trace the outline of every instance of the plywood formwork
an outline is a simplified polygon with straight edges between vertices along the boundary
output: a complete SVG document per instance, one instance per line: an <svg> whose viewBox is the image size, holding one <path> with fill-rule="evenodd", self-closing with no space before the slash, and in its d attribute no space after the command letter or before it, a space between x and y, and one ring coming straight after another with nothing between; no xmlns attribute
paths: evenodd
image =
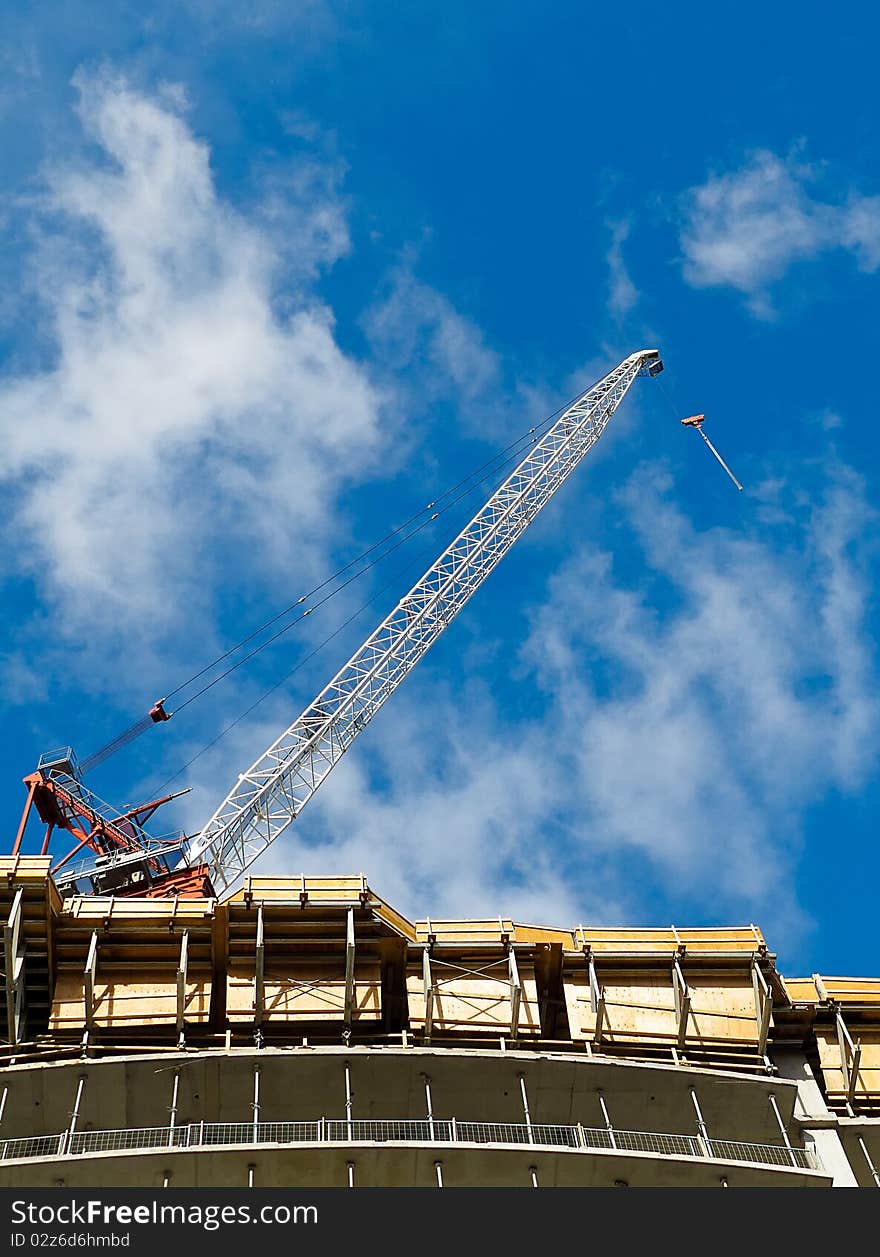
<svg viewBox="0 0 880 1257"><path fill-rule="evenodd" d="M49 1031L60 1038L109 1033L123 1037L162 1033L178 1036L189 1026L204 1025L209 1020L212 979L212 933L214 901L203 899L154 900L78 897L66 901L56 921L57 976L49 1017Z"/></svg>
<svg viewBox="0 0 880 1257"><path fill-rule="evenodd" d="M516 1040L540 1037L542 1023L533 946L514 944L516 930L512 921L502 918L482 919L430 919L416 922L416 935L422 946L408 949L406 983L409 1029L425 1042L475 1036Z"/></svg>
<svg viewBox="0 0 880 1257"><path fill-rule="evenodd" d="M772 968L761 933L753 926L720 930L645 929L593 930L580 927L573 933L581 953L566 955L563 984L571 1038L581 1039L603 1051L621 1051L649 1056L664 1052L698 1058L721 1067L746 1063L765 1064L766 1045L773 1026Z"/></svg>
<svg viewBox="0 0 880 1257"><path fill-rule="evenodd" d="M880 978L829 976L814 974L810 978L788 979L785 984L793 1001L807 1006L813 1014L813 1028L827 1101L830 1107L839 1112L880 1115Z"/></svg>
<svg viewBox="0 0 880 1257"><path fill-rule="evenodd" d="M338 907L357 906L367 908L393 932L414 942L416 938L416 928L412 923L383 899L369 886L365 875L328 877L301 874L294 877L246 877L241 888L228 902L233 905L257 902L267 905L290 906L297 904L301 907L312 906Z"/></svg>
<svg viewBox="0 0 880 1257"><path fill-rule="evenodd" d="M226 1015L230 1025L270 1030L289 1023L311 1033L358 1026L375 1031L389 1018L382 996L391 962L415 933L413 926L370 890L364 878L312 878L303 876L293 879L249 879L228 905L229 939Z"/></svg>
<svg viewBox="0 0 880 1257"><path fill-rule="evenodd" d="M50 857L0 857L0 919L3 925L2 967L3 977L3 1012L0 1016L0 1036L10 1045L28 1038L34 1027L44 1025L48 1013L53 967L53 918L61 908L61 898L49 875Z"/></svg>

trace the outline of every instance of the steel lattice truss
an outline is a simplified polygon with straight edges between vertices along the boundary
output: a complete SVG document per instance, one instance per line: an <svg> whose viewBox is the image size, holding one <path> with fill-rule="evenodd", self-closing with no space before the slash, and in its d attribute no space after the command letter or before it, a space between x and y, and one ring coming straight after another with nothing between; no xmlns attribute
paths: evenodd
<svg viewBox="0 0 880 1257"><path fill-rule="evenodd" d="M188 864L207 863L215 893L221 896L230 889L247 867L295 820L340 758L600 437L636 377L658 362L657 350L641 350L626 359L570 406L536 443L465 528L389 614L311 704L241 778L198 836L188 846L185 857Z"/></svg>

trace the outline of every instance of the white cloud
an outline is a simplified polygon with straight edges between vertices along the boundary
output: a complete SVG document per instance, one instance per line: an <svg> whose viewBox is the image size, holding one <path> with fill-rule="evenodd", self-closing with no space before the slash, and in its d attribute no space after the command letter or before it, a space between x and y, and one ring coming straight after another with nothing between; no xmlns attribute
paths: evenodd
<svg viewBox="0 0 880 1257"><path fill-rule="evenodd" d="M41 370L0 383L0 427L11 516L8 546L76 624L128 634L133 624L161 626L202 608L236 561L251 580L261 580L296 559L297 570L322 555L320 546L297 547L297 537L326 534L337 492L350 476L362 477L379 445L380 398L363 368L339 349L330 312L309 289L315 275L349 247L332 171L324 177L306 161L247 221L218 195L207 147L190 132L173 91L152 98L105 74L79 80L81 120L94 155L46 171L48 190L38 218L43 242L34 284L49 319L52 363Z"/></svg>
<svg viewBox="0 0 880 1257"><path fill-rule="evenodd" d="M631 228L630 220L619 220L610 223L611 242L607 256L607 262L609 270L609 305L611 313L618 321L631 311L638 302L639 292L631 278L623 256L623 245L629 236Z"/></svg>
<svg viewBox="0 0 880 1257"><path fill-rule="evenodd" d="M716 911L796 913L791 880L803 823L810 807L832 791L856 789L876 766L880 744L880 705L875 701L876 669L865 624L869 587L857 549L876 522L856 477L842 468L811 515L791 507L795 522L755 537L720 529L698 532L667 499L665 477L654 467L634 476L621 498L627 520L644 552L647 568L644 588L629 591L615 581L609 558L587 554L553 578L551 601L537 619L530 649L547 691L560 696L558 738L569 750L586 840L631 866L633 880L658 878L676 887L680 899L709 895Z"/></svg>
<svg viewBox="0 0 880 1257"><path fill-rule="evenodd" d="M703 185L691 189L685 198L685 216L681 232L684 274L687 281L696 287L731 286L748 295L753 312L763 317L773 313L767 291L793 263L836 248L852 252L860 269L872 273L880 264L880 198L853 194L840 204L820 199L812 190L817 181L816 171L805 164L760 150L740 170L710 177Z"/></svg>
<svg viewBox="0 0 880 1257"><path fill-rule="evenodd" d="M389 274L386 291L365 316L364 325L371 344L388 369L397 373L408 372L413 393L428 401L451 398L466 409L484 402L499 379L499 362L495 353L487 346L480 330L472 321L461 315L444 295L416 278L410 266L404 262Z"/></svg>

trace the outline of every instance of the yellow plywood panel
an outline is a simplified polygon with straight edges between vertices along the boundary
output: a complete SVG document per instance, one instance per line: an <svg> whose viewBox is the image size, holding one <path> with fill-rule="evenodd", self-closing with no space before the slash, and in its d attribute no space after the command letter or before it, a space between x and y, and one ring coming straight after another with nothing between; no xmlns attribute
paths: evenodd
<svg viewBox="0 0 880 1257"><path fill-rule="evenodd" d="M417 934L415 924L411 922L395 909L377 896L373 896L372 905L377 917L388 925L396 932L411 942L416 942Z"/></svg>
<svg viewBox="0 0 880 1257"><path fill-rule="evenodd" d="M538 944L559 944L566 950L571 950L574 946L574 939L571 931L547 927L514 923L514 941L519 942L530 942Z"/></svg>
<svg viewBox="0 0 880 1257"><path fill-rule="evenodd" d="M604 981L605 1009L603 1036L613 1041L616 1037L672 1040L678 1038L672 984L668 979L647 974ZM564 986L571 1033L574 1039L593 1039L596 1027L596 1014L592 1011L588 972L565 975Z"/></svg>
<svg viewBox="0 0 880 1257"><path fill-rule="evenodd" d="M578 926L574 935L575 945L580 948L588 946L595 952L616 952L638 954L661 952L675 953L682 945L690 955L703 952L720 953L750 953L756 951L764 942L762 933L755 926L739 927L715 927L703 929L691 929L671 927L639 929L627 928L612 929Z"/></svg>
<svg viewBox="0 0 880 1257"><path fill-rule="evenodd" d="M428 942L429 936L433 936L438 943L483 943L498 944L503 935L513 938L514 928L511 920L496 917L489 919L430 919L415 922L418 941Z"/></svg>
<svg viewBox="0 0 880 1257"><path fill-rule="evenodd" d="M93 1008L94 1026L106 1029L124 1029L138 1026L175 1025L177 1017L177 992L176 975L164 980L154 975L139 981L127 980L119 976L107 977L99 973L94 987ZM50 1014L49 1029L56 1032L81 1031L85 1025L85 1010L82 972L61 971L58 975ZM211 981L205 978L187 981L185 993L185 1022L190 1023L203 1023L209 1018Z"/></svg>
<svg viewBox="0 0 880 1257"><path fill-rule="evenodd" d="M498 1035L509 1035L511 1024L511 993L506 959L497 965L497 976L491 973L472 974L457 972L432 964L433 989L432 1033L437 1035L476 1031ZM540 1034L540 1015L533 965L520 959L519 974L521 992L517 1033L522 1036L536 1036ZM420 1030L425 1027L426 1007L423 973L421 963L410 965L407 975L407 996L411 1029Z"/></svg>
<svg viewBox="0 0 880 1257"><path fill-rule="evenodd" d="M861 1057L854 1097L854 1101L857 1107L860 1099L880 1099L880 1030L854 1031L850 1026L850 1032L854 1041L861 1045ZM816 1037L822 1071L829 1098L840 1100L847 1096L847 1082L842 1063L836 1027L826 1027L816 1027Z"/></svg>
<svg viewBox="0 0 880 1257"><path fill-rule="evenodd" d="M821 980L828 997L842 1004L876 1005L880 1008L880 978L836 977L829 977L822 975Z"/></svg>
<svg viewBox="0 0 880 1257"><path fill-rule="evenodd" d="M0 883L5 889L8 895L12 896L17 887L22 886L34 891L43 890L52 910L55 914L60 910L62 903L61 897L49 875L51 856L0 856Z"/></svg>
<svg viewBox="0 0 880 1257"><path fill-rule="evenodd" d="M661 975L635 973L626 975L612 975L602 982L605 1004L602 1035L609 1040L677 1042L679 1026L671 979ZM689 980L691 1008L687 1023L686 1043L698 1045L708 1042L758 1045L758 1027L752 987L741 978L714 976ZM564 988L572 1038L593 1040L598 1016L592 1011L588 973L565 975Z"/></svg>
<svg viewBox="0 0 880 1257"><path fill-rule="evenodd" d="M176 929L207 927L213 917L215 901L211 899L178 897L169 899L125 898L90 896L75 896L65 901L59 925L74 924L82 928L155 929L169 928Z"/></svg>
<svg viewBox="0 0 880 1257"><path fill-rule="evenodd" d="M298 961L288 975L267 975L264 980L264 1021L343 1021L345 1014L345 974L328 970L328 966ZM355 1020L381 1018L381 975L379 963L359 961L355 972L353 1016ZM227 1013L231 1021L253 1021L255 1005L255 978L252 972L234 971L229 976L227 991Z"/></svg>
<svg viewBox="0 0 880 1257"><path fill-rule="evenodd" d="M816 987L815 980L811 978L783 978L783 984L792 1002L803 1003L815 1003L822 999Z"/></svg>
<svg viewBox="0 0 880 1257"><path fill-rule="evenodd" d="M253 901L267 903L274 901L286 902L304 897L310 902L321 903L359 903L362 897L370 894L365 877L359 876L320 877L302 875L291 877L248 877L240 889L227 901L232 905Z"/></svg>

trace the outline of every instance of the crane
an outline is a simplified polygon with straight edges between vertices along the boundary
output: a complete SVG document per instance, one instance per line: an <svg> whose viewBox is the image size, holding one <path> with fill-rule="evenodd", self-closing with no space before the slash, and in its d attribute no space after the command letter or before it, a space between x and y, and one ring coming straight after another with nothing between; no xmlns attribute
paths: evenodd
<svg viewBox="0 0 880 1257"><path fill-rule="evenodd" d="M160 845L130 823L133 812L115 814L87 791L70 748L43 759L36 773L26 778L30 800L49 827L72 828L80 844L98 852L101 872L90 880L91 891L121 894L212 894L222 898L232 891L244 872L300 814L345 752L599 439L637 376L659 374L664 367L656 349L642 349L630 355L564 410L450 544L307 707L242 775L198 834ZM77 824L65 825L65 801L71 801ZM81 890L75 872L67 873L67 884ZM17 853L27 818L27 807L16 840Z"/></svg>

